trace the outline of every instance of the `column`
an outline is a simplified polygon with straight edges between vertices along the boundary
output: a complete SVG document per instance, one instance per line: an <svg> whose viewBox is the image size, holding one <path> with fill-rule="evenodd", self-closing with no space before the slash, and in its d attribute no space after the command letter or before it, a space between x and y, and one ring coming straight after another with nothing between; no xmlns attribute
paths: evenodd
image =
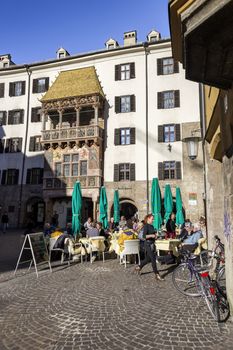
<svg viewBox="0 0 233 350"><path fill-rule="evenodd" d="M97 219L97 201L93 201L93 220L96 221Z"/></svg>
<svg viewBox="0 0 233 350"><path fill-rule="evenodd" d="M76 126L77 128L80 124L80 109L82 108L79 107L75 109L76 111Z"/></svg>
<svg viewBox="0 0 233 350"><path fill-rule="evenodd" d="M45 131L46 125L46 120L45 115L46 114L42 113L42 131Z"/></svg>
<svg viewBox="0 0 233 350"><path fill-rule="evenodd" d="M94 113L95 121L95 125L98 125L98 115L99 107L100 106L96 105L94 107Z"/></svg>
<svg viewBox="0 0 233 350"><path fill-rule="evenodd" d="M59 129L61 129L62 125L62 110L58 110L59 116Z"/></svg>

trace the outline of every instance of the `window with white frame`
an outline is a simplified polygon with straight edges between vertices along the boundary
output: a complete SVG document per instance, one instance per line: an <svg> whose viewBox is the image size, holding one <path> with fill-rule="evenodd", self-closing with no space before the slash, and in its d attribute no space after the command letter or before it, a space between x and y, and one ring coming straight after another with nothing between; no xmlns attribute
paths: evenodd
<svg viewBox="0 0 233 350"><path fill-rule="evenodd" d="M120 144L123 145L129 145L130 143L130 128L121 128L120 131Z"/></svg>
<svg viewBox="0 0 233 350"><path fill-rule="evenodd" d="M122 96L120 99L120 107L121 113L130 112L130 96Z"/></svg>
<svg viewBox="0 0 233 350"><path fill-rule="evenodd" d="M121 80L129 80L130 78L130 64L125 64L127 65L121 65Z"/></svg>

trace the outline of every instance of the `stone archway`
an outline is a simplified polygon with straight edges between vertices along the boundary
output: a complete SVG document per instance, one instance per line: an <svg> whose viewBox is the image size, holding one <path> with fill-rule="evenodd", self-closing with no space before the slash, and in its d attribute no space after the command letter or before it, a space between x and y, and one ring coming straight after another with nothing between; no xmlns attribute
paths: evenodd
<svg viewBox="0 0 233 350"><path fill-rule="evenodd" d="M138 209L136 206L134 201L128 198L121 198L119 199L120 203L120 216L125 216L126 220L127 220L133 217L137 217L138 213ZM111 218L113 215L114 208L112 204L111 211Z"/></svg>

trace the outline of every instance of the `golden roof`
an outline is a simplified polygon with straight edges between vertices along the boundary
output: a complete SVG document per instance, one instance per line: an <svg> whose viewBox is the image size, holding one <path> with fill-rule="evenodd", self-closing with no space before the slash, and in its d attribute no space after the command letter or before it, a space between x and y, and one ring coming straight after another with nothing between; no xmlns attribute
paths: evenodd
<svg viewBox="0 0 233 350"><path fill-rule="evenodd" d="M61 72L52 85L42 98L41 102L68 98L73 97L91 95L100 94L104 97L104 94L97 76L94 65L89 67L71 70Z"/></svg>

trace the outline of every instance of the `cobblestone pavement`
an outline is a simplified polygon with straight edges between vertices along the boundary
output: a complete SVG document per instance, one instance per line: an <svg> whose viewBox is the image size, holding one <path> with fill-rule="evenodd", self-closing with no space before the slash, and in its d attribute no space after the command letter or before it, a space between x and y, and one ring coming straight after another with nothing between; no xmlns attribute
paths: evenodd
<svg viewBox="0 0 233 350"><path fill-rule="evenodd" d="M153 349L164 350L211 350L216 349L233 350L233 324L229 322L219 325L210 316L205 305L201 299L193 299L184 297L177 292L172 285L171 274L167 274L165 282L155 282L150 266L145 267L145 273L139 277L133 273L134 265L129 265L126 269L116 260L106 260L105 262L95 261L92 265L88 262L78 263L69 267L65 265L56 267L52 273L41 271L38 280L34 273L19 271L14 279L11 271L1 272L0 295L0 350L82 350L86 349L113 350ZM162 274L167 272L166 267L162 267Z"/></svg>

